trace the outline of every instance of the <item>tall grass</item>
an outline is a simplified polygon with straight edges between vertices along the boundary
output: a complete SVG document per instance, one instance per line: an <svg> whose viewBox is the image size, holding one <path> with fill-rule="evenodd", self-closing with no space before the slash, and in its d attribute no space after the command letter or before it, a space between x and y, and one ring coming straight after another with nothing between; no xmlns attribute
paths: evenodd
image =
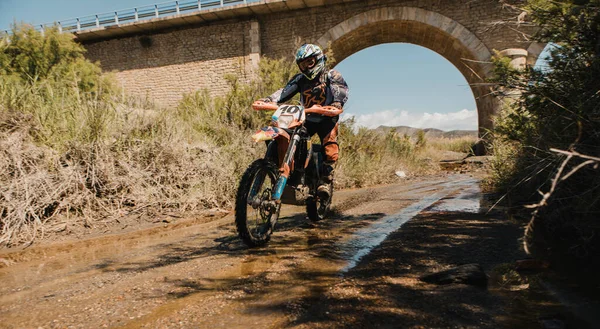
<svg viewBox="0 0 600 329"><path fill-rule="evenodd" d="M399 136L393 131L385 135L362 127L357 130L353 120L349 120L342 123L339 136L340 152L340 158L337 170L336 182L339 187L359 187L390 182L394 181L394 172L410 161L414 150L414 146L409 139Z"/></svg>
<svg viewBox="0 0 600 329"><path fill-rule="evenodd" d="M433 138L428 141L429 146L437 150L445 150L454 152L465 153L470 155L474 154L473 148L475 143L480 139L474 136L463 136L461 137L451 138L443 137L437 138Z"/></svg>

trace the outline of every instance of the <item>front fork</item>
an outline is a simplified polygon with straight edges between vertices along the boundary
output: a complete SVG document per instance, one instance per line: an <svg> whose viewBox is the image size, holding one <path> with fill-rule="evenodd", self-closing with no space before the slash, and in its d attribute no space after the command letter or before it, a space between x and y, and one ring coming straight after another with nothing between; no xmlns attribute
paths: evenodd
<svg viewBox="0 0 600 329"><path fill-rule="evenodd" d="M247 199L248 204L256 209L260 207L262 202L269 203L266 205L271 211L275 212L279 203L290 174L290 170L296 149L300 140L300 136L298 134L294 134L289 145L287 151L280 169L281 173L275 185L271 195L271 200L263 201L261 197L257 197L257 194L265 179L265 175L260 176L254 181Z"/></svg>
<svg viewBox="0 0 600 329"><path fill-rule="evenodd" d="M301 138L298 134L293 134L282 164L280 170L281 174L275 186L272 196L272 200L279 203L284 190L286 184L290 174L292 163L296 149L299 143Z"/></svg>

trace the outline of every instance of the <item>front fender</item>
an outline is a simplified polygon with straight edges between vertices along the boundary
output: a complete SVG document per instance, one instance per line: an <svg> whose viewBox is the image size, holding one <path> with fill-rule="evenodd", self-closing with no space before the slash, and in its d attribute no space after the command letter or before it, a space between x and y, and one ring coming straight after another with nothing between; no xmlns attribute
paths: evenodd
<svg viewBox="0 0 600 329"><path fill-rule="evenodd" d="M256 142L267 141L273 140L277 138L283 138L289 140L291 136L283 129L271 126L267 126L262 128L250 137Z"/></svg>

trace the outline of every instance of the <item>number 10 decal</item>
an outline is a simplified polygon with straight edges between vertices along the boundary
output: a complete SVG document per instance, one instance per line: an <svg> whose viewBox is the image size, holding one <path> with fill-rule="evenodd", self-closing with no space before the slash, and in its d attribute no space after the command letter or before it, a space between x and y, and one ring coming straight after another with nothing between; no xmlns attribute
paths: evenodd
<svg viewBox="0 0 600 329"><path fill-rule="evenodd" d="M296 113L301 109L297 106L293 106L289 105L291 106L287 106L282 109L282 115L283 113L294 114Z"/></svg>

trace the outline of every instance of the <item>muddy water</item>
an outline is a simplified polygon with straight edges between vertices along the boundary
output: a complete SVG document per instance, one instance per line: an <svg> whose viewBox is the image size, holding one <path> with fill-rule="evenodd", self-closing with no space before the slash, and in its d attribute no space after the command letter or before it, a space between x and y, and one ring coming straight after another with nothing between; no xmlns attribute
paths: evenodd
<svg viewBox="0 0 600 329"><path fill-rule="evenodd" d="M1 328L117 327L130 328L182 327L245 328L249 325L277 328L294 321L312 298L317 298L344 272L356 265L362 257L419 212L431 206L442 207L454 196L462 200L470 200L477 197L477 181L466 176L447 177L369 189L336 192L336 214L333 218L314 224L306 221L302 207L285 207L282 211L282 218L269 246L265 248L249 250L237 239L231 215L202 224L98 239L39 250L28 261L13 255L0 255L17 261L12 266L0 268L0 308Z"/></svg>
<svg viewBox="0 0 600 329"><path fill-rule="evenodd" d="M462 179L460 178L441 184L442 190L435 191L430 187L419 188L411 192L421 194L425 194L420 200L404 208L400 211L392 215L386 216L366 227L358 230L348 239L343 242L342 248L344 252L343 258L348 260L348 264L340 271L345 272L353 268L362 257L367 254L375 247L379 245L391 233L399 229L405 223L410 220L422 211L436 203L431 209L433 211L478 212L480 205L482 195L481 190L476 179ZM458 192L455 197L447 198L451 194ZM425 192L432 192L430 195ZM441 198L446 198L440 202Z"/></svg>
<svg viewBox="0 0 600 329"><path fill-rule="evenodd" d="M451 182L447 184L454 185L462 184L462 187L457 194L449 198L442 200L429 210L434 211L455 212L478 213L486 209L482 209L482 193L481 188L477 180L473 179L468 179L458 182Z"/></svg>

